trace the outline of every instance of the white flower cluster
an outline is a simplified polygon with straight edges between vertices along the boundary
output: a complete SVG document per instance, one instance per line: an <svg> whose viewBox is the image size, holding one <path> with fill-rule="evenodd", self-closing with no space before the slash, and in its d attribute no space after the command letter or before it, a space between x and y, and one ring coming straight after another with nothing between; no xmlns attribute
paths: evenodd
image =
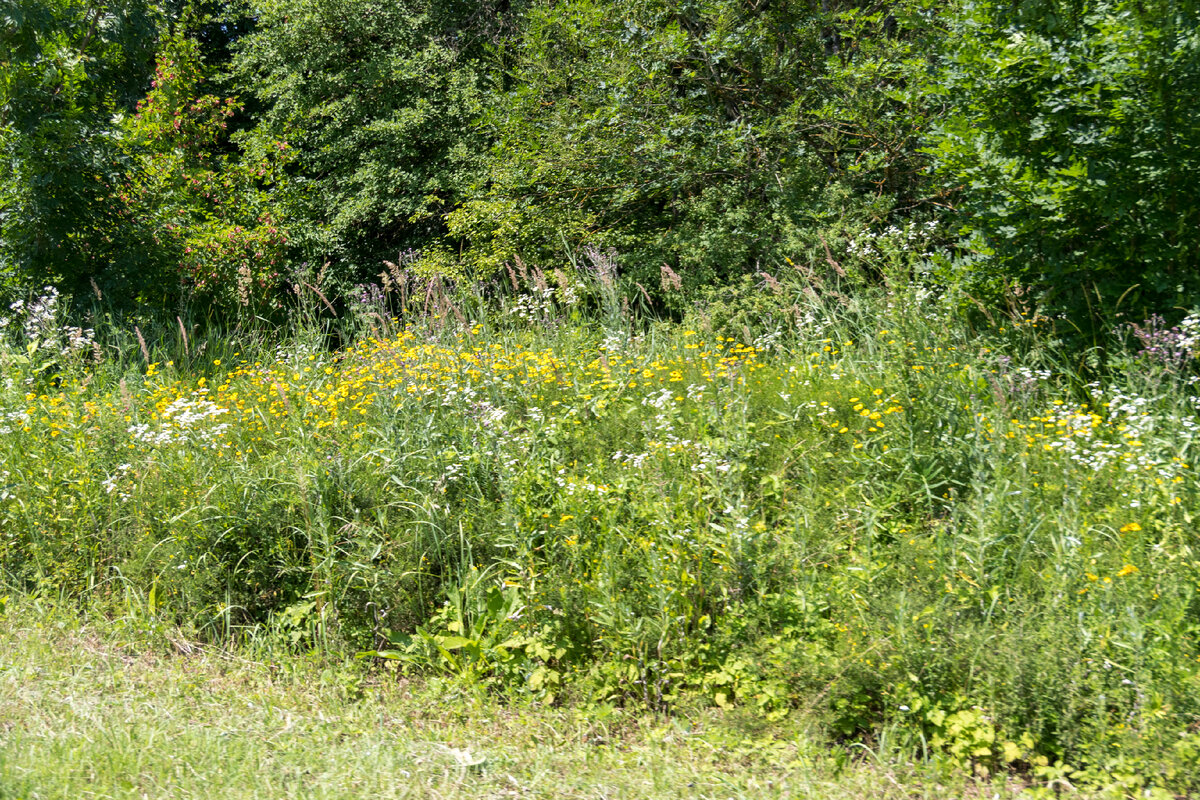
<svg viewBox="0 0 1200 800"><path fill-rule="evenodd" d="M22 326L27 339L47 339L54 330L57 322L59 294L54 287L48 286L43 288L43 294L28 304L19 299L10 305L10 309L18 318L24 316ZM6 327L11 320L7 318L0 320L0 327Z"/></svg>
<svg viewBox="0 0 1200 800"><path fill-rule="evenodd" d="M16 430L20 430L29 425L32 419L30 415L25 411L16 411L0 413L0 435L10 434Z"/></svg>
<svg viewBox="0 0 1200 800"><path fill-rule="evenodd" d="M823 308L809 306L796 312L796 327L803 335L815 340L823 337L827 328L833 325L834 321L825 313Z"/></svg>
<svg viewBox="0 0 1200 800"><path fill-rule="evenodd" d="M607 352L619 352L625 349L630 343L630 339L626 332L618 330L608 330L598 349Z"/></svg>
<svg viewBox="0 0 1200 800"><path fill-rule="evenodd" d="M229 412L223 408L201 396L193 399L181 398L174 401L161 412L159 425L137 424L131 426L126 430L134 439L153 446L163 447L175 444L196 443L217 447L219 439L229 427L228 423L211 424L212 421Z"/></svg>
<svg viewBox="0 0 1200 800"><path fill-rule="evenodd" d="M1200 353L1200 312L1194 311L1181 321L1179 325L1180 337L1179 343L1181 347L1193 353Z"/></svg>
<svg viewBox="0 0 1200 800"><path fill-rule="evenodd" d="M714 472L723 474L732 469L732 464L722 459L716 452L701 445L694 445L698 460L689 469L694 473L710 473Z"/></svg>
<svg viewBox="0 0 1200 800"><path fill-rule="evenodd" d="M1048 388L1052 377L1051 371L1047 370L1032 369L1025 366L1019 366L1009 371L1001 371L997 381L997 389L1013 400L1024 403L1037 402L1039 397L1044 397L1043 391ZM1001 359L1001 366L1007 368L1008 359Z"/></svg>
<svg viewBox="0 0 1200 800"><path fill-rule="evenodd" d="M461 387L456 384L452 383L447 387L441 391L441 405L444 407L453 407L461 404L466 405L474 404L476 402L477 390L470 386Z"/></svg>
<svg viewBox="0 0 1200 800"><path fill-rule="evenodd" d="M568 284L560 289L559 294L559 298L561 302L568 306L574 306L579 302L579 298L577 290L574 284Z"/></svg>
<svg viewBox="0 0 1200 800"><path fill-rule="evenodd" d="M528 323L536 323L544 321L553 309L554 287L546 287L518 296L509 311L511 315L519 318Z"/></svg>
<svg viewBox="0 0 1200 800"><path fill-rule="evenodd" d="M649 451L636 454L627 454L619 450L612 455L612 461L622 464L626 466L630 466L637 470L642 468L646 460L650 458L651 454Z"/></svg>
<svg viewBox="0 0 1200 800"><path fill-rule="evenodd" d="M779 327L772 332L758 336L753 342L753 346L757 351L764 352L772 350L783 336L783 332Z"/></svg>
<svg viewBox="0 0 1200 800"><path fill-rule="evenodd" d="M446 466L439 481L442 486L443 493L447 484L453 483L462 476L463 471L467 464L456 460Z"/></svg>
<svg viewBox="0 0 1200 800"><path fill-rule="evenodd" d="M639 453L628 453L618 450L611 457L614 462L640 470L648 459L657 453L666 453L673 456L690 456L689 470L694 473L723 474L732 470L733 464L716 451L702 443L687 439L681 439L669 433L662 442L655 440L648 442L646 451Z"/></svg>
<svg viewBox="0 0 1200 800"><path fill-rule="evenodd" d="M650 406L657 409L662 409L674 402L674 391L668 387L662 389L655 393L643 398L641 402L643 406Z"/></svg>
<svg viewBox="0 0 1200 800"><path fill-rule="evenodd" d="M485 428L496 426L503 420L507 413L506 409L495 406L489 402L485 401L481 401L474 405L473 410Z"/></svg>
<svg viewBox="0 0 1200 800"><path fill-rule="evenodd" d="M581 492L603 494L609 492L609 487L604 484L596 484L584 478L566 474L566 467L559 469L554 479L557 484L569 497Z"/></svg>
<svg viewBox="0 0 1200 800"><path fill-rule="evenodd" d="M92 328L85 329L67 326L62 329L63 339L63 345L60 351L60 355L66 355L91 349L95 342L95 332Z"/></svg>
<svg viewBox="0 0 1200 800"><path fill-rule="evenodd" d="M117 466L113 473L108 476L101 484L107 494L113 494L125 480L127 476L132 469L132 465L128 463L124 463ZM125 491L120 491L117 496L122 500L126 500L130 499L130 494Z"/></svg>
<svg viewBox="0 0 1200 800"><path fill-rule="evenodd" d="M66 356L91 349L95 342L95 330L71 326L59 326L59 292L52 286L43 287L41 295L30 302L18 300L10 304L9 309L14 316L0 317L0 334L15 323L20 325L22 334L27 342L42 350L57 351L59 355Z"/></svg>
<svg viewBox="0 0 1200 800"><path fill-rule="evenodd" d="M850 241L846 250L852 255L867 259L874 258L886 253L924 250L938 226L937 221L930 221L921 225L911 222L901 229L893 225L878 233L865 233L858 238ZM921 256L930 257L933 253L923 252Z"/></svg>
<svg viewBox="0 0 1200 800"><path fill-rule="evenodd" d="M1193 418L1172 416L1168 421L1154 411L1152 399L1113 390L1106 393L1098 383L1088 385L1097 406L1095 411L1076 410L1060 405L1053 406L1042 418L1046 426L1055 432L1044 445L1045 450L1063 452L1071 461L1096 472L1112 467L1127 473L1140 475L1156 485L1181 482L1185 467L1176 454L1181 446L1200 438L1200 422Z"/></svg>
<svg viewBox="0 0 1200 800"><path fill-rule="evenodd" d="M1023 381L1032 383L1049 381L1053 374L1048 370L1034 370L1024 366L1018 366L1010 375Z"/></svg>

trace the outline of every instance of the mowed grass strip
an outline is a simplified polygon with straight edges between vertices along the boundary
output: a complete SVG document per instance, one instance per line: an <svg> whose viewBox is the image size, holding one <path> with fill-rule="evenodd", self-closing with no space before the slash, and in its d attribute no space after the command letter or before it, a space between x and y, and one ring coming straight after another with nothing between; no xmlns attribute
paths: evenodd
<svg viewBox="0 0 1200 800"><path fill-rule="evenodd" d="M703 711L694 716L661 716L605 707L590 709L505 706L458 683L410 682L356 665L290 659L280 664L163 637L150 641L107 623L82 623L29 604L11 610L0 632L0 798L313 798L374 797L675 798L988 797L1016 795L1017 783L985 784L926 765L918 769L880 765L866 750L840 751L818 746L795 724L767 729L737 713Z"/></svg>

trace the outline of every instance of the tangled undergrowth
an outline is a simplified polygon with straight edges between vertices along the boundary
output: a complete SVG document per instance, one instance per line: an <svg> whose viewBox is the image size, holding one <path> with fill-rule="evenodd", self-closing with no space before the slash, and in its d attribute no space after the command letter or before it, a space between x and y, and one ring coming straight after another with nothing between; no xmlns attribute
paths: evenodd
<svg viewBox="0 0 1200 800"><path fill-rule="evenodd" d="M713 322L720 309L699 310L681 324L526 319L529 300L517 298L510 311L407 324L381 317L350 346L332 352L311 331L274 345L228 338L200 356L196 341L122 347L111 332L65 331L42 319L37 338L26 325L0 352L0 564L5 582L20 592L75 598L136 617L139 625L180 624L213 639L256 637L277 647L363 653L405 670L442 672L548 702L637 703L664 710L699 703L747 708L769 719L808 714L835 740L873 742L987 771L1012 768L1044 781L1086 783L1129 793L1200 788L1200 653L1195 542L1197 397L1189 320L1168 349L1150 347L1137 326L1124 344L1074 366L1053 340L1053 322L1029 312L975 325L926 291L909 287L851 301L778 296L772 329L734 333Z"/></svg>

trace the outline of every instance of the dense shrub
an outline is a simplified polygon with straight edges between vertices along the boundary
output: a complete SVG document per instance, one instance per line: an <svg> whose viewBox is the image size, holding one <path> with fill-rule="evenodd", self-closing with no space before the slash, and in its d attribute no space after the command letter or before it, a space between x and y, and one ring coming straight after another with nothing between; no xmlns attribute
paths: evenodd
<svg viewBox="0 0 1200 800"><path fill-rule="evenodd" d="M104 280L109 271L120 279L135 278L144 264L144 234L128 224L127 209L113 199L129 167L119 147L119 117L130 112L145 89L152 69L157 28L155 9L143 0L127 0L98 6L73 0L6 0L0 7L0 155L6 167L0 170L0 294L11 300L21 292L53 282L70 293L87 289L89 277ZM136 281L124 289L131 294L139 290Z"/></svg>
<svg viewBox="0 0 1200 800"><path fill-rule="evenodd" d="M984 0L965 3L948 18L947 59L937 87L951 107L933 143L939 174L959 187L964 224L997 254L990 267L969 277L994 289L1006 283L1031 284L1050 295L1054 304L1083 316L1114 312L1122 296L1125 310L1135 306L1142 316L1169 306L1190 307L1200 287L1200 132L1200 8L1193 0L1061 2L1042 0L1012 4Z"/></svg>
<svg viewBox="0 0 1200 800"><path fill-rule="evenodd" d="M517 256L547 266L581 243L619 251L623 273L656 295L663 264L680 276L684 289L735 281L743 274L782 265L785 256L806 259L821 252L820 238L839 226L854 231L885 220L902 205L909 214L922 206L925 187L917 146L927 110L913 87L925 67L936 31L919 19L916 8L904 3L885 15L851 4L708 2L675 3L575 0L532 4L502 65L504 78L487 119L495 145L486 165L486 182L447 217L451 231L469 241L464 263L484 276Z"/></svg>
<svg viewBox="0 0 1200 800"><path fill-rule="evenodd" d="M479 74L438 5L422 2L382 3L371 0L292 0L249 4L256 29L236 42L231 82L254 103L253 123L242 142L247 151L261 154L282 143L292 152L289 184L273 198L277 208L292 219L290 253L295 262L330 263L329 278L343 290L361 280L376 276L404 250L435 247L446 230L441 218L461 198L476 175L484 144L471 125L483 102Z"/></svg>
<svg viewBox="0 0 1200 800"><path fill-rule="evenodd" d="M160 262L157 274L141 276L145 283L156 277L159 284L153 298L147 289L142 296L168 308L177 299L229 314L236 312L267 312L281 308L287 219L277 206L287 187L283 172L292 155L284 142L265 143L257 152L240 153L231 144L229 123L243 108L241 101L211 93L210 69L202 61L200 43L190 35L176 33L160 45L152 87L125 124L123 144L131 165L119 197L128 207L134 225L152 234L154 254Z"/></svg>

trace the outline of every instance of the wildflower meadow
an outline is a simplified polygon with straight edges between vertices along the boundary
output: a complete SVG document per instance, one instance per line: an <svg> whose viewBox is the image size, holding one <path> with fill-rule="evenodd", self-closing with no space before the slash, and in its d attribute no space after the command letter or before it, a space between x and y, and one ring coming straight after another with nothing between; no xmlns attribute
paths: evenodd
<svg viewBox="0 0 1200 800"><path fill-rule="evenodd" d="M881 798L1178 800L1200 792L1200 0L820 0L118 0L0 0L0 798L200 798Z"/></svg>
<svg viewBox="0 0 1200 800"><path fill-rule="evenodd" d="M191 338L183 324L151 336L98 320L90 331L62 327L52 293L8 312L0 394L0 557L5 584L25 594L85 605L148 631L170 626L200 640L357 656L366 668L470 682L506 697L550 706L629 707L668 714L703 707L748 713L769 724L802 719L834 744L857 742L971 769L1136 792L1199 788L1200 647L1195 542L1198 318L1171 329L1126 325L1113 348L1080 352L1056 345L1055 321L1028 309L990 316L962 314L961 297L908 283L833 299L781 282L761 286L770 314L707 305L672 323L624 314L595 274L577 272L560 283L469 303L425 295L424 315L390 316L384 306L361 309L334 337L327 323L298 313L286 339L244 330Z"/></svg>

